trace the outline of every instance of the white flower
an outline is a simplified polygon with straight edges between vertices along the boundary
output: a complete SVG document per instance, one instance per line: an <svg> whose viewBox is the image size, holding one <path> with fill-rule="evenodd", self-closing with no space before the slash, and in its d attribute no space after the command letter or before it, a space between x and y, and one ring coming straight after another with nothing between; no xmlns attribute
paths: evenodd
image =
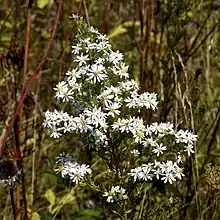
<svg viewBox="0 0 220 220"><path fill-rule="evenodd" d="M142 140L141 144L145 147L148 147L149 145L153 147L157 146L159 144L156 142L157 141L152 138L147 138L143 140Z"/></svg>
<svg viewBox="0 0 220 220"><path fill-rule="evenodd" d="M122 90L127 91L132 91L130 90L136 91L140 88L139 87L135 80L129 80L125 81L119 82L119 86Z"/></svg>
<svg viewBox="0 0 220 220"><path fill-rule="evenodd" d="M140 152L136 149L132 149L134 150L130 151L130 153L136 155L136 156L140 154Z"/></svg>
<svg viewBox="0 0 220 220"><path fill-rule="evenodd" d="M163 143L158 144L157 142L156 145L154 149L151 151L156 154L157 154L158 157L161 153L162 155L164 150L165 151L166 150L166 146L163 145Z"/></svg>
<svg viewBox="0 0 220 220"><path fill-rule="evenodd" d="M70 120L71 121L65 121L63 125L63 133L69 132L77 129L77 126L75 122Z"/></svg>
<svg viewBox="0 0 220 220"><path fill-rule="evenodd" d="M127 132L127 134L130 130L130 124L128 119L123 119L119 118L116 122L114 122L112 126L113 130L118 130L122 132L123 134L123 132Z"/></svg>
<svg viewBox="0 0 220 220"><path fill-rule="evenodd" d="M145 180L143 181L152 180L153 176L153 174L149 172L152 172L153 168L151 163L147 164L143 164L142 166L142 170L141 179Z"/></svg>
<svg viewBox="0 0 220 220"><path fill-rule="evenodd" d="M109 103L111 103L114 97L113 93L112 95L112 90L108 89L107 89L103 91L97 98L103 102L105 106L106 105Z"/></svg>
<svg viewBox="0 0 220 220"><path fill-rule="evenodd" d="M104 51L110 49L111 47L108 41L102 41L97 44L96 45L97 52Z"/></svg>
<svg viewBox="0 0 220 220"><path fill-rule="evenodd" d="M98 65L99 64L93 64L89 70L88 74L87 72L88 79L86 80L93 80L91 81L95 84L97 82L103 81L107 76L106 73L105 68L102 64Z"/></svg>
<svg viewBox="0 0 220 220"><path fill-rule="evenodd" d="M68 86L66 82L64 81L59 82L56 86L57 87L53 89L56 91L57 91L56 96L55 97L59 98L63 98L63 97L68 90Z"/></svg>
<svg viewBox="0 0 220 220"><path fill-rule="evenodd" d="M81 72L77 69L73 69L70 71L66 72L66 74L65 75L70 77L67 78L67 82L69 80L77 80L77 78L81 78Z"/></svg>
<svg viewBox="0 0 220 220"><path fill-rule="evenodd" d="M89 61L89 57L90 56L86 55L81 54L81 55L76 56L75 62L78 62L79 67L85 65L86 65L87 61Z"/></svg>
<svg viewBox="0 0 220 220"><path fill-rule="evenodd" d="M84 113L87 117L90 122L90 124L93 124L96 129L99 126L103 127L103 128L107 126L106 124L106 120L107 114L101 111L101 108L97 108L96 105L92 110L86 109L85 108Z"/></svg>
<svg viewBox="0 0 220 220"><path fill-rule="evenodd" d="M187 152L188 156L190 156L192 152L193 153L194 153L193 146L192 145L189 145L185 146L185 147L184 151Z"/></svg>
<svg viewBox="0 0 220 220"><path fill-rule="evenodd" d="M76 14L72 14L72 16L70 18L77 20L78 19L82 17Z"/></svg>
<svg viewBox="0 0 220 220"><path fill-rule="evenodd" d="M143 123L143 119L138 118L140 117L134 118L136 117L130 117L129 123L130 125L130 131L133 135L134 139L135 137L135 142L140 143L141 143L141 142L145 136L146 128Z"/></svg>
<svg viewBox="0 0 220 220"><path fill-rule="evenodd" d="M152 133L158 134L159 137L163 137L165 135L169 134L173 135L174 133L173 124L169 123L171 122L166 123L162 123L154 122L156 123L152 123L149 127L149 129L150 129Z"/></svg>
<svg viewBox="0 0 220 220"><path fill-rule="evenodd" d="M63 102L71 100L73 100L73 93L72 89L70 89L68 88L68 84L66 82L62 81L60 82L59 82L54 90L57 91L55 97L58 98L62 98L63 100Z"/></svg>
<svg viewBox="0 0 220 220"><path fill-rule="evenodd" d="M125 194L125 189L119 186L112 186L111 191L109 192L104 192L103 196L106 197L107 197L107 201L108 203L112 203L116 201L122 200L123 199L127 199L127 196Z"/></svg>
<svg viewBox="0 0 220 220"><path fill-rule="evenodd" d="M186 131L180 130L179 131L175 133L176 141L176 143L185 143L191 145L197 140L197 135L195 135L191 132L187 130Z"/></svg>
<svg viewBox="0 0 220 220"><path fill-rule="evenodd" d="M164 176L160 179L164 181L164 183L165 183L169 182L171 185L173 181L177 181L176 180L173 174L174 173L169 172L167 172L161 175Z"/></svg>
<svg viewBox="0 0 220 220"><path fill-rule="evenodd" d="M86 177L86 175L91 174L92 170L88 167L90 166L84 164L80 165L77 163L72 161L72 158L67 154L68 155L63 154L60 154L60 155L57 159L56 163L58 164L58 168L54 170L58 173L61 173L62 177L64 177L68 175L69 177L76 185Z"/></svg>
<svg viewBox="0 0 220 220"><path fill-rule="evenodd" d="M135 182L140 179L141 179L141 175L140 175L142 172L142 167L136 167L138 168L131 169L130 173L127 174L131 176L134 178L134 182Z"/></svg>
<svg viewBox="0 0 220 220"><path fill-rule="evenodd" d="M99 41L103 41L103 42L107 41L108 43L108 37L107 39L106 35L100 34L98 34L97 38Z"/></svg>
<svg viewBox="0 0 220 220"><path fill-rule="evenodd" d="M76 122L77 131L78 129L80 133L86 132L93 129L93 127L91 125L91 121L90 119L85 117L86 116L82 114L78 117L75 117L74 120L75 124Z"/></svg>
<svg viewBox="0 0 220 220"><path fill-rule="evenodd" d="M103 65L105 61L105 59L100 57L95 61L95 64L99 65L102 64Z"/></svg>
<svg viewBox="0 0 220 220"><path fill-rule="evenodd" d="M78 55L82 49L81 45L79 44L75 45L77 46L72 46L72 50L73 48L72 52L73 54Z"/></svg>
<svg viewBox="0 0 220 220"><path fill-rule="evenodd" d="M108 102L105 108L105 110L109 111L108 112L107 115L110 116L115 117L115 115L119 115L120 114L120 110L118 110L122 107L121 106L119 103L113 102L115 103L111 103L109 104Z"/></svg>
<svg viewBox="0 0 220 220"><path fill-rule="evenodd" d="M125 66L127 65L124 63L122 63L121 66L116 66L112 68L111 69L116 76L119 76L119 78L129 78L129 74L127 73L128 69L129 66Z"/></svg>
<svg viewBox="0 0 220 220"><path fill-rule="evenodd" d="M107 145L108 143L108 141L107 143L108 139L106 135L106 134L101 131L97 129L93 132L95 133L93 134L95 138L96 143L101 144Z"/></svg>
<svg viewBox="0 0 220 220"><path fill-rule="evenodd" d="M175 177L176 177L181 180L183 175L184 177L185 175L183 173L183 168L177 167L176 166L176 170Z"/></svg>
<svg viewBox="0 0 220 220"><path fill-rule="evenodd" d="M59 138L63 135L56 130L53 130L50 135L50 137L57 138Z"/></svg>
<svg viewBox="0 0 220 220"><path fill-rule="evenodd" d="M183 170L183 169L178 166L177 163L173 163L172 161L163 162L159 162L155 161L154 163L143 164L142 166L132 169L128 175L132 176L134 179L134 181L141 180L142 180L146 181L151 180L155 177L157 178L155 179L160 179L164 181L164 183L170 182L168 183L172 184L175 180L176 182L176 178L181 179L183 175L184 177Z"/></svg>
<svg viewBox="0 0 220 220"><path fill-rule="evenodd" d="M152 163L148 163L150 164L144 164L140 167L139 167L132 169L131 169L130 173L127 174L131 176L134 178L134 181L139 180L143 180L145 181L152 180L153 176L153 172L152 174L153 168Z"/></svg>
<svg viewBox="0 0 220 220"><path fill-rule="evenodd" d="M115 52L111 51L111 53L109 55L109 61L116 65L121 61L122 61L123 57L123 54L118 51Z"/></svg>
<svg viewBox="0 0 220 220"><path fill-rule="evenodd" d="M84 178L87 174L91 174L92 171L91 170L89 167L89 165L81 164L83 165L76 164L78 163L72 164L71 162L67 168L69 172L68 173L69 176L73 183L77 184L84 179Z"/></svg>
<svg viewBox="0 0 220 220"><path fill-rule="evenodd" d="M141 142L145 136L145 132L141 130L135 130L135 131L134 133L134 129L133 132L132 131L133 135L133 136L135 139L136 144L137 143L141 143Z"/></svg>
<svg viewBox="0 0 220 220"><path fill-rule="evenodd" d="M155 93L146 93L146 92L139 95L135 89L131 94L131 97L126 98L125 101L127 103L129 103L125 105L130 108L139 108L146 107L147 109L151 109L150 108L154 110L157 108L157 98Z"/></svg>
<svg viewBox="0 0 220 220"><path fill-rule="evenodd" d="M90 30L91 32L97 34L99 34L99 31L93 27L91 25Z"/></svg>
<svg viewBox="0 0 220 220"><path fill-rule="evenodd" d="M133 98L129 97L124 100L127 104L125 105L129 108L136 108L137 107L138 99L137 98Z"/></svg>

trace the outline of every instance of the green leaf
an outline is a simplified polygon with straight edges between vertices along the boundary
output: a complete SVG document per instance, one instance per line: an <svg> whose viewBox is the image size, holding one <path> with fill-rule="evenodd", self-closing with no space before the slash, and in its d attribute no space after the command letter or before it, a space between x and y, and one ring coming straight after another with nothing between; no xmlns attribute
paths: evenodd
<svg viewBox="0 0 220 220"><path fill-rule="evenodd" d="M125 28L121 25L118 26L112 30L112 31L107 37L110 39L117 36L127 32L127 29Z"/></svg>
<svg viewBox="0 0 220 220"><path fill-rule="evenodd" d="M41 219L39 214L36 212L32 213L32 214L30 219L33 220L40 220Z"/></svg>
<svg viewBox="0 0 220 220"><path fill-rule="evenodd" d="M101 215L101 212L97 210L91 209L86 209L82 211L81 214L86 215L84 216L98 217Z"/></svg>
<svg viewBox="0 0 220 220"><path fill-rule="evenodd" d="M75 199L75 198L70 192L69 194L64 196L60 201L59 204L68 204L72 203Z"/></svg>
<svg viewBox="0 0 220 220"><path fill-rule="evenodd" d="M54 192L50 189L48 189L45 194L44 197L49 201L51 205L54 205L55 203L55 196Z"/></svg>
<svg viewBox="0 0 220 220"><path fill-rule="evenodd" d="M53 204L50 204L48 207L48 210L51 214L53 211Z"/></svg>
<svg viewBox="0 0 220 220"><path fill-rule="evenodd" d="M41 220L52 220L53 216L51 213L40 213Z"/></svg>
<svg viewBox="0 0 220 220"><path fill-rule="evenodd" d="M127 21L123 23L124 24L119 25L112 30L108 35L107 37L110 39L118 36L127 32L128 31L127 28L129 28L133 26L138 27L140 26L140 22Z"/></svg>
<svg viewBox="0 0 220 220"><path fill-rule="evenodd" d="M37 6L41 9L43 9L49 2L49 0L37 0Z"/></svg>

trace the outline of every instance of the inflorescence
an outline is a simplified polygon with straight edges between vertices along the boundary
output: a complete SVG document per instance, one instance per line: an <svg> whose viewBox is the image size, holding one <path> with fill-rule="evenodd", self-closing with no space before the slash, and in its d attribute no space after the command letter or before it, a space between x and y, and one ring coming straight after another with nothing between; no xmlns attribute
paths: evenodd
<svg viewBox="0 0 220 220"><path fill-rule="evenodd" d="M127 143L128 152L134 157L140 153L140 145L143 151L152 154L153 161L140 164L130 170L126 175L134 181L150 182L153 178L160 179L166 183L172 183L184 176L181 164L186 154L189 156L194 152L194 145L198 136L187 130L176 130L171 122L147 124L141 119L134 114L142 109L149 109L155 111L158 105L157 94L145 92L140 94L139 87L137 83L133 79L129 79L128 66L124 63L122 53L113 51L109 42L106 36L101 34L95 29L86 25L79 16L74 17L78 26L78 31L72 51L75 57L75 67L65 73L65 79L57 84L55 97L63 102L68 102L72 107L72 112L68 112L56 110L52 112L48 110L45 114L44 126L50 129L51 133L51 137L59 138L64 134L68 132L80 135L87 134L90 140L92 146L96 149L107 149L111 147L112 139L117 139L119 144L116 146L121 146L120 143ZM57 161L61 166L58 170L63 177L68 175L72 181L78 184L86 175L91 174L91 169L86 165L80 165L72 161L69 156L66 157L60 156ZM113 202L126 192L120 186L112 187L111 191L103 193L107 198L107 202ZM165 155L171 152L174 159L165 160Z"/></svg>

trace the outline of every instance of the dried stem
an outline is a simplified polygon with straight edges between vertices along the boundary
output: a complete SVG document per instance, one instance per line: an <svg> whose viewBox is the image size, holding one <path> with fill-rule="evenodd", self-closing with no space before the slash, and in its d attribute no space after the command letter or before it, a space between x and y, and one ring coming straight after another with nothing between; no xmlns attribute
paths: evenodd
<svg viewBox="0 0 220 220"><path fill-rule="evenodd" d="M52 33L51 37L45 50L44 54L36 68L29 81L27 85L27 87L24 91L20 100L17 108L10 124L2 141L2 145L0 151L0 157L2 156L5 146L6 141L9 134L13 126L17 116L19 113L25 98L30 90L33 82L43 65L47 57L49 51L52 45L52 43L56 33L62 8L62 0L60 0L56 18Z"/></svg>
<svg viewBox="0 0 220 220"><path fill-rule="evenodd" d="M14 198L13 190L14 188L10 186L9 187L10 195L12 208L13 214L13 219L16 220L16 210Z"/></svg>

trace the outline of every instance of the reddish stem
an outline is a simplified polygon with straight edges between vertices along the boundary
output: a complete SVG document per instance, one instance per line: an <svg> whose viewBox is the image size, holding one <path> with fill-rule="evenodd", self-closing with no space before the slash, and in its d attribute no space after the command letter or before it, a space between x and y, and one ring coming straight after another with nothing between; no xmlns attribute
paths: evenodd
<svg viewBox="0 0 220 220"><path fill-rule="evenodd" d="M37 75L45 61L47 57L48 53L50 49L57 30L59 20L62 8L62 0L60 0L56 18L52 33L51 37L45 50L44 54L31 77L28 82L26 90L23 93L20 100L14 115L12 119L4 137L2 140L2 145L0 151L0 156L1 158L5 147L6 140L14 124L16 118L20 111L25 98L30 90L32 84Z"/></svg>

